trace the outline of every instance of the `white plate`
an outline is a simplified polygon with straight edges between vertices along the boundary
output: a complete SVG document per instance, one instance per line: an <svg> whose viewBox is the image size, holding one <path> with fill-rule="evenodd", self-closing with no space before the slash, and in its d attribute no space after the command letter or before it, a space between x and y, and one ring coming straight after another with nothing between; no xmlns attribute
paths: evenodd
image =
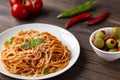
<svg viewBox="0 0 120 80"><path fill-rule="evenodd" d="M72 35L74 34L72 34L68 31L64 29L54 25L39 23L35 23L33 24L28 24L16 26L5 31L0 34L0 51L3 50L4 46L3 44L5 40L9 39L10 37L15 35L21 30L25 31L28 30L33 29L41 32L46 31L57 37L57 38L63 42L63 44L67 45L69 49L69 51L70 49L72 53L72 57L69 64L63 69L57 72L42 76L38 77L28 77L20 75L14 74L12 74L6 71L3 66L0 60L0 72L4 74L5 75L15 78L22 79L30 79L28 80L32 79L30 80L37 79L44 79L56 76L64 72L69 69L69 68L73 66L73 65L77 60L80 54L80 46L78 40Z"/></svg>

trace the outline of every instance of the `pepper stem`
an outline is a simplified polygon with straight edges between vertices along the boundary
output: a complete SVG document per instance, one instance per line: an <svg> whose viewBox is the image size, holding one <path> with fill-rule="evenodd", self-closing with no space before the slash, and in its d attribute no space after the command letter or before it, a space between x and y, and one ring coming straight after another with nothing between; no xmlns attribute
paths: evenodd
<svg viewBox="0 0 120 80"><path fill-rule="evenodd" d="M30 0L32 2L35 0Z"/></svg>
<svg viewBox="0 0 120 80"><path fill-rule="evenodd" d="M27 0L22 0L22 4L25 4L25 1Z"/></svg>
<svg viewBox="0 0 120 80"><path fill-rule="evenodd" d="M97 3L102 0L95 0L95 1L91 3L95 4Z"/></svg>

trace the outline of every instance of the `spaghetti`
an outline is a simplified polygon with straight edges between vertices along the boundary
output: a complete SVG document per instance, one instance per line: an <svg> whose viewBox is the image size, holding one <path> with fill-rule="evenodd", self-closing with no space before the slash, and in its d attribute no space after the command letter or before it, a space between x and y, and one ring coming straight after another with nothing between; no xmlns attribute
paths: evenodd
<svg viewBox="0 0 120 80"><path fill-rule="evenodd" d="M19 31L17 35L12 37L11 41L6 41L8 42L3 45L5 45L5 49L1 51L1 58L5 68L8 72L16 74L21 74L27 76L41 76L43 75L52 73L60 70L66 67L68 64L71 57L71 53L67 46L63 45L61 41L60 41L54 36L47 32L39 32L35 30L29 30L27 31ZM34 39L40 39L45 40L39 44L34 44L36 45L25 48L22 47L23 44L30 42L29 46L30 45L36 42L32 42L31 41L32 39L36 40Z"/></svg>

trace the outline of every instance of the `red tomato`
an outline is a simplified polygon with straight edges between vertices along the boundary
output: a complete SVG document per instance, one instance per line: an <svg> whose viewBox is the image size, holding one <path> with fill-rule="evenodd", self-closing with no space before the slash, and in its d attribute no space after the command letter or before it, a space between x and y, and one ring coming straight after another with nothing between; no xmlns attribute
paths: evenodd
<svg viewBox="0 0 120 80"><path fill-rule="evenodd" d="M23 0L9 0L11 7L15 4L21 4Z"/></svg>
<svg viewBox="0 0 120 80"><path fill-rule="evenodd" d="M30 13L35 14L39 13L41 10L43 6L43 4L42 0L26 0L26 6Z"/></svg>
<svg viewBox="0 0 120 80"><path fill-rule="evenodd" d="M28 15L28 10L25 8L27 7L21 4L14 4L11 10L11 13L14 18L19 19L25 19Z"/></svg>

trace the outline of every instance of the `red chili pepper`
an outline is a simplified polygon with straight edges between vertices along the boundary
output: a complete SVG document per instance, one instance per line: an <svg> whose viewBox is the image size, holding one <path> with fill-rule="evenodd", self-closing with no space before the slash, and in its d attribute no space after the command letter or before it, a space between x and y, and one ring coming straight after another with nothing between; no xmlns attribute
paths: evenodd
<svg viewBox="0 0 120 80"><path fill-rule="evenodd" d="M67 28L68 28L73 24L77 22L91 17L91 14L88 12L81 14L71 18L67 23L65 26Z"/></svg>
<svg viewBox="0 0 120 80"><path fill-rule="evenodd" d="M85 22L90 25L91 25L99 22L103 20L104 18L105 20L105 18L109 13L109 11L105 11L104 13L99 16L94 18L87 21Z"/></svg>

